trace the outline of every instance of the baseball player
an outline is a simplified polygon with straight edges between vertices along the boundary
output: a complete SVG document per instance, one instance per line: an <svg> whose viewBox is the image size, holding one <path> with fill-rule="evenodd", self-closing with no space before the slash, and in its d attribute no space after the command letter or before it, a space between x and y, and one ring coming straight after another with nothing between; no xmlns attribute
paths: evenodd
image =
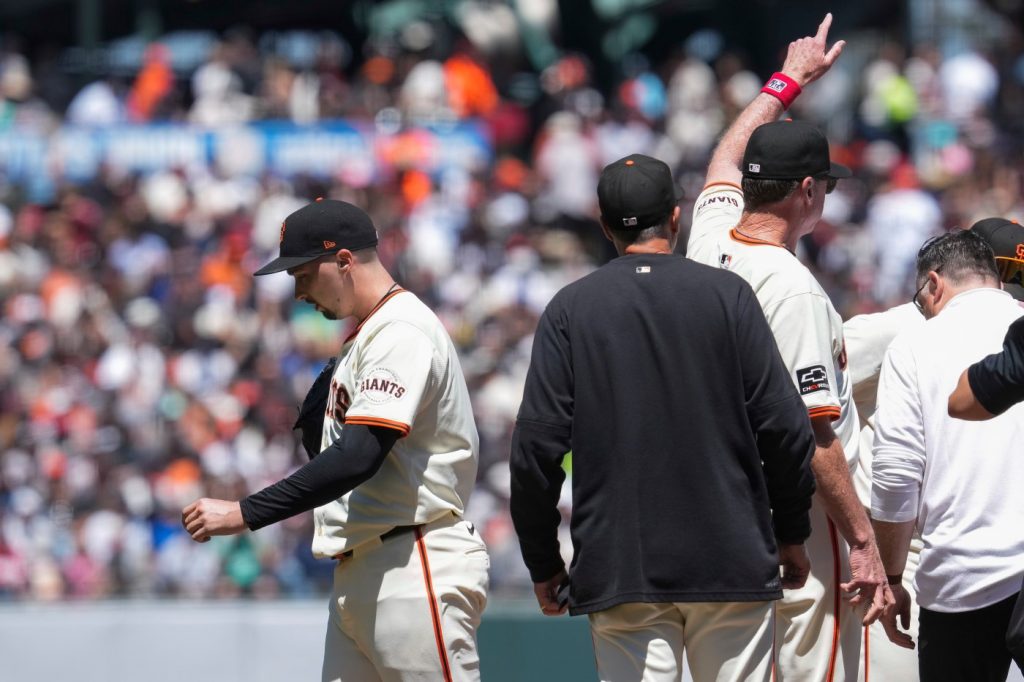
<svg viewBox="0 0 1024 682"><path fill-rule="evenodd" d="M911 302L881 312L855 316L844 323L843 330L848 358L847 374L852 385L852 393L862 425L860 436L858 465L852 477L858 497L866 508L870 509L871 481L871 458L879 374L885 353L892 339L900 332L924 324L924 318ZM864 682L912 682L918 679L917 656L913 649L891 642L879 620L869 626L864 641L864 665L860 668L859 681ZM920 558L921 543L919 536L914 535L901 583L910 595L914 594L913 581ZM906 632L915 642L917 637L917 606L915 601L912 605L910 627Z"/></svg>
<svg viewBox="0 0 1024 682"><path fill-rule="evenodd" d="M891 598L868 517L850 479L858 460L859 424L846 369L842 322L823 289L793 252L800 237L812 230L820 218L825 196L850 171L830 161L827 140L810 124L775 121L805 86L822 76L837 59L844 45L842 40L827 50L827 38L832 16L828 14L814 36L791 42L782 71L774 74L754 101L739 116L718 145L709 167L706 187L696 201L687 255L700 262L732 270L747 280L753 287L812 422L818 446L811 464L819 486L812 512L812 533L807 543L813 569L804 588L786 593L776 612L777 678L795 680L855 679L860 664L862 627L874 621ZM854 608L868 606L862 617Z"/></svg>
<svg viewBox="0 0 1024 682"><path fill-rule="evenodd" d="M255 274L262 275L285 270L295 278L295 298L312 304L328 319L354 318L358 324L343 342L328 389L319 454L291 476L238 502L203 498L183 509L183 524L195 540L257 529L314 507L314 556L337 560L321 678L326 681L415 680L479 680L476 632L486 600L489 561L485 545L472 525L461 518L477 474L478 440L467 388L453 345L438 318L415 296L399 287L376 257L377 232L366 213L345 201L319 200L292 213L283 223L280 256Z"/></svg>

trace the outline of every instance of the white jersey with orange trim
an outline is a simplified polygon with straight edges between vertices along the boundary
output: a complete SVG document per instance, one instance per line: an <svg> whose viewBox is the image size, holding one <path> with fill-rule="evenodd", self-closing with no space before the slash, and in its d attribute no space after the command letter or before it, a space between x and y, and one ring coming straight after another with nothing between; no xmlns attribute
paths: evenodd
<svg viewBox="0 0 1024 682"><path fill-rule="evenodd" d="M741 276L752 286L775 336L782 357L792 374L792 378L812 417L829 415L834 429L842 444L851 472L855 471L858 463L859 427L857 412L852 399L852 386L847 377L842 321L822 287L796 256L781 245L744 236L735 230L743 209L743 194L737 186L728 184L714 184L705 189L697 199L687 250L687 257L702 263L730 270Z"/></svg>
<svg viewBox="0 0 1024 682"><path fill-rule="evenodd" d="M893 339L901 332L924 324L925 319L911 302L881 312L858 315L844 322L844 334L848 356L848 374L853 385L853 395L862 424L861 436L860 463L853 480L859 499L870 510L872 455L872 443L874 436L874 420L878 399L878 382L885 353ZM869 636L865 643L865 663L858 678L859 682L916 682L919 678L917 651L900 647L889 640L880 619L869 627ZM911 615L909 628L904 629L916 642L918 638L919 612L914 581L919 563L922 544L919 534L915 532L911 542L903 575L903 587L911 597Z"/></svg>
<svg viewBox="0 0 1024 682"><path fill-rule="evenodd" d="M848 379L841 318L810 271L785 246L747 237L736 231L745 204L739 186L716 183L705 188L696 201L686 255L699 262L733 271L751 284L771 328L782 357L811 417L828 416L844 450L851 476L857 471L860 444L858 416L852 397L852 386ZM786 591L776 608L776 682L855 679L863 665L862 640L867 637L859 616L839 586L850 579L848 549L816 495L811 508L812 533L805 544L811 563L811 572L803 588Z"/></svg>
<svg viewBox="0 0 1024 682"><path fill-rule="evenodd" d="M461 517L476 479L479 443L469 396L455 348L437 316L412 293L400 290L387 295L344 342L332 379L321 445L324 449L338 438L346 423L392 427L402 434L374 476L342 497L314 510L315 532L312 547L316 557L332 557L374 540L395 527L428 523L450 513Z"/></svg>
<svg viewBox="0 0 1024 682"><path fill-rule="evenodd" d="M843 328L848 358L848 376L852 385L852 394L862 426L859 465L853 480L859 498L866 508L871 508L871 451L874 428L873 420L876 409L878 381L884 356L893 338L902 331L924 324L924 317L911 302L881 312L858 315L846 321Z"/></svg>

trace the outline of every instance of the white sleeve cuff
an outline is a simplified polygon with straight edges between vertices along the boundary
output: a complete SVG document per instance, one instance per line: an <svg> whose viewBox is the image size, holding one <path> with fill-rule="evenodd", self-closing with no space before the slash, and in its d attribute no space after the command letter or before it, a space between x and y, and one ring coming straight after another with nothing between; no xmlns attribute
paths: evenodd
<svg viewBox="0 0 1024 682"><path fill-rule="evenodd" d="M871 501L871 517L879 521L897 523L917 520L919 495L915 492L894 492L882 490L875 484L872 488Z"/></svg>

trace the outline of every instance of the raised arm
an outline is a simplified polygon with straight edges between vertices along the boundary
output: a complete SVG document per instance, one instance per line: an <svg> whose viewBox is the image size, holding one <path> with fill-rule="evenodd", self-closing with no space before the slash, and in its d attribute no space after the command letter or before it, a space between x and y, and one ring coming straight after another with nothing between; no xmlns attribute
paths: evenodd
<svg viewBox="0 0 1024 682"><path fill-rule="evenodd" d="M742 177L739 167L747 141L754 129L763 124L776 120L784 110L782 99L763 90L740 114L727 131L719 143L710 162L705 185L728 183L739 185ZM800 90L819 78L831 68L843 49L845 42L841 40L826 51L828 34L832 21L832 15L828 12L819 26L816 35L798 39L790 43L781 73L794 81Z"/></svg>

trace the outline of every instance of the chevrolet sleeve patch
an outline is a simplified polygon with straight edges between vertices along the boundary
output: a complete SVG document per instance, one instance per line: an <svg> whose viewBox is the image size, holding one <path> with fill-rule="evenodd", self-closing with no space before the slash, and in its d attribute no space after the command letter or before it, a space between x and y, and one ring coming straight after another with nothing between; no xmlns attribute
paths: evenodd
<svg viewBox="0 0 1024 682"><path fill-rule="evenodd" d="M822 390L826 391L830 390L826 368L822 365L813 365L796 371L797 384L800 395L805 395Z"/></svg>

